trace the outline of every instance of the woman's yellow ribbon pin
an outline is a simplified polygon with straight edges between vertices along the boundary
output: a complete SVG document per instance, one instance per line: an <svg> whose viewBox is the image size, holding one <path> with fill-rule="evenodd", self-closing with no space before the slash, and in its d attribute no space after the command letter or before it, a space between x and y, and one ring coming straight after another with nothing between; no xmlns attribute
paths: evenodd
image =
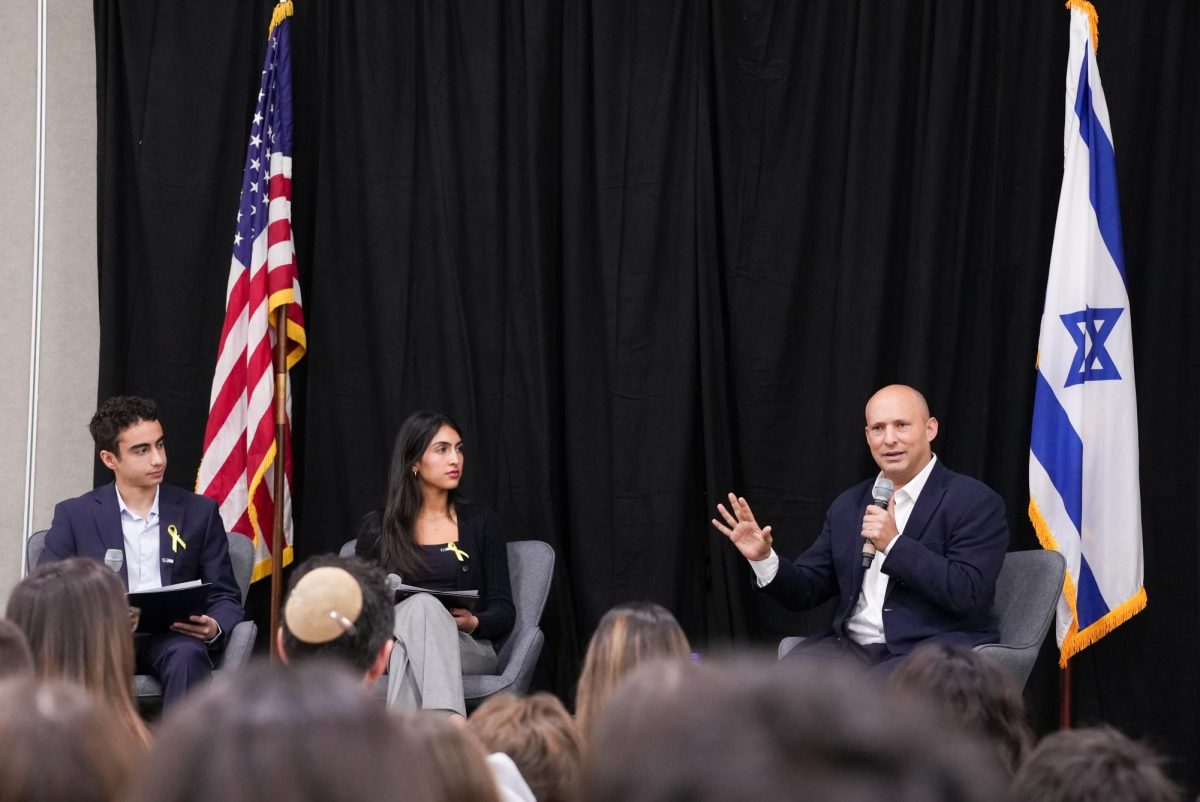
<svg viewBox="0 0 1200 802"><path fill-rule="evenodd" d="M467 558L469 558L469 554L463 550L459 548L455 542L451 542L446 545L450 551L454 554L461 563Z"/></svg>

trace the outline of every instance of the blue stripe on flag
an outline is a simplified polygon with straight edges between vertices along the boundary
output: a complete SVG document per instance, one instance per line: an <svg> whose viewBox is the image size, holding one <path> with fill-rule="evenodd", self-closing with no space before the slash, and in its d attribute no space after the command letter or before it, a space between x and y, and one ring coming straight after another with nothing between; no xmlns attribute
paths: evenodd
<svg viewBox="0 0 1200 802"><path fill-rule="evenodd" d="M1082 631L1109 613L1110 609L1103 597L1085 555L1081 551L1081 560L1077 585L1076 606L1076 617L1078 629Z"/></svg>
<svg viewBox="0 0 1200 802"><path fill-rule="evenodd" d="M1101 235L1128 291L1124 259L1118 197L1114 149L1095 112L1088 77L1088 61L1091 52L1085 48L1077 94L1075 111L1079 119L1080 136L1088 147L1090 164L1089 194L1091 203L1095 211Z"/></svg>
<svg viewBox="0 0 1200 802"><path fill-rule="evenodd" d="M1061 497L1067 513L1078 532L1082 533L1082 474L1083 442L1073 427L1066 411L1059 402L1045 376L1038 369L1036 376L1035 400L1031 436L1031 451L1043 467Z"/></svg>

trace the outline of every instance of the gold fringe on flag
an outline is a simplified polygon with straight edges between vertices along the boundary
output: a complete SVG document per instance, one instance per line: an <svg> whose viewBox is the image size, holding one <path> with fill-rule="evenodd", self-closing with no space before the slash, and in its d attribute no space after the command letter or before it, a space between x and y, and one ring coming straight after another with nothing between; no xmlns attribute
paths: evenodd
<svg viewBox="0 0 1200 802"><path fill-rule="evenodd" d="M1094 643L1117 627L1145 609L1147 602L1147 595L1143 587L1138 592L1081 632L1076 631L1077 624L1073 624L1064 641L1060 656L1060 666L1064 666L1071 657Z"/></svg>
<svg viewBox="0 0 1200 802"><path fill-rule="evenodd" d="M1066 668L1071 657L1090 646L1117 627L1145 609L1148 599L1144 588L1140 588L1138 592L1082 631L1078 631L1077 591L1069 569L1064 576L1063 594L1073 617L1061 644L1059 664L1060 668ZM1040 543L1045 549L1059 551L1057 543L1035 502L1031 498L1028 510L1028 515Z"/></svg>
<svg viewBox="0 0 1200 802"><path fill-rule="evenodd" d="M1069 9L1079 10L1087 15L1089 22L1094 53L1098 53L1098 14L1092 3L1087 0L1067 0L1065 7Z"/></svg>
<svg viewBox="0 0 1200 802"><path fill-rule="evenodd" d="M290 0L282 0L274 8L270 25L268 31L269 38L277 25L281 23L284 19L293 15L293 2ZM1095 31L1095 25L1093 22L1093 31Z"/></svg>

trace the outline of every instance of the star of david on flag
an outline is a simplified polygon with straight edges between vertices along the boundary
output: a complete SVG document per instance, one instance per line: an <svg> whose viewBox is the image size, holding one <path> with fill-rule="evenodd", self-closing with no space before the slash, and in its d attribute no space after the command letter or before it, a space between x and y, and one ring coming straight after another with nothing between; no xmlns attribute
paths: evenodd
<svg viewBox="0 0 1200 802"><path fill-rule="evenodd" d="M1095 58L1096 14L1089 2L1070 0L1070 49L1067 68L1064 171L1040 332L1029 466L1030 497L1029 514L1042 546L1063 553L1068 569L1056 614L1061 665L1146 606L1143 574L1138 439L1131 324L1119 210L1111 124Z"/></svg>
<svg viewBox="0 0 1200 802"><path fill-rule="evenodd" d="M1077 350L1068 373L1067 386L1098 380L1120 380L1120 374L1106 348L1105 341L1123 311L1121 308L1099 309L1088 307L1083 310L1059 316L1075 341Z"/></svg>

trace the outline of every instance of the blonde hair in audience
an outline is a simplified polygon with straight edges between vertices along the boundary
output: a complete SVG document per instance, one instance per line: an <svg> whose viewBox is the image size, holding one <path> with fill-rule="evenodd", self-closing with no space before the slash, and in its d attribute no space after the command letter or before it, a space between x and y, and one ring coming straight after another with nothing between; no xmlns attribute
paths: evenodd
<svg viewBox="0 0 1200 802"><path fill-rule="evenodd" d="M134 652L130 613L124 586L116 573L99 561L82 558L70 558L39 567L16 586L8 600L7 615L24 633L29 643L37 675L46 679L62 679L81 685L110 707L143 744L149 742L149 734L137 711L133 694Z"/></svg>
<svg viewBox="0 0 1200 802"><path fill-rule="evenodd" d="M468 725L488 751L504 753L512 759L539 802L570 802L579 798L582 754L582 740L575 723L560 700L544 691L525 698L506 693L489 698L469 717Z"/></svg>
<svg viewBox="0 0 1200 802"><path fill-rule="evenodd" d="M683 660L689 659L690 648L687 638L672 614L662 606L648 602L635 602L616 606L604 615L590 641L581 673L577 692L576 715L580 730L587 738L596 718L606 705L616 688L629 672L642 663L653 658L672 658Z"/></svg>
<svg viewBox="0 0 1200 802"><path fill-rule="evenodd" d="M0 788L0 802L111 802L123 791L145 751L142 743L97 700L80 686L60 681L41 682L30 676L0 680Z"/></svg>
<svg viewBox="0 0 1200 802"><path fill-rule="evenodd" d="M477 738L463 725L454 723L439 712L415 711L401 716L403 729L414 742L414 748L424 759L424 765L435 799L457 802L500 802L497 786L487 762L487 754Z"/></svg>

